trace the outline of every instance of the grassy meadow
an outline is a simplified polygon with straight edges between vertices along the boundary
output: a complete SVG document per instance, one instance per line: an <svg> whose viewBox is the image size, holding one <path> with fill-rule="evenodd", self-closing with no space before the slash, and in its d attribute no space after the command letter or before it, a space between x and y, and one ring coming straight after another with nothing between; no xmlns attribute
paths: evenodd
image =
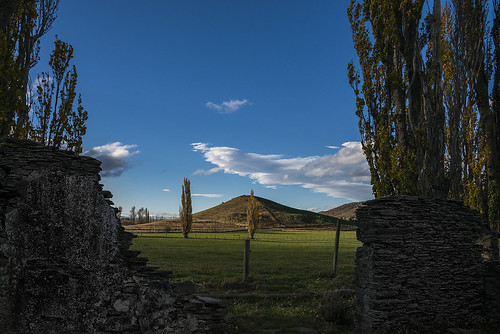
<svg viewBox="0 0 500 334"><path fill-rule="evenodd" d="M269 329L292 333L299 327L315 328L325 332L329 329L338 333L344 328L338 327L334 328L321 316L326 297L320 293L314 296L301 294L303 292L321 292L354 287L354 266L355 250L360 244L356 239L354 231L342 231L340 244L337 277L333 278L331 274L332 268L335 231L308 231L292 232L258 231L251 243L250 266L250 276L248 280L243 281L243 267L244 241L247 237L247 232L207 233L191 233L189 239L183 239L181 233L145 233L136 238L131 249L142 251L141 256L149 257L149 265L174 272L171 281L176 282L189 281L195 284L196 293L216 296L231 294L231 298L225 298L228 304L227 312L233 314L239 332L255 333L260 330ZM298 292L300 295L291 297L286 294Z"/></svg>

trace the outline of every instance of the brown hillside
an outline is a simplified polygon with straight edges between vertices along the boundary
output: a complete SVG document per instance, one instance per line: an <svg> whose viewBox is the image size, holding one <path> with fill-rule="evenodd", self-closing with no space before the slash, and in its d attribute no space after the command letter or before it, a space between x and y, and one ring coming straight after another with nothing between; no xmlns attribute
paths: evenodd
<svg viewBox="0 0 500 334"><path fill-rule="evenodd" d="M338 219L334 217L308 211L293 208L262 198L256 196L258 206L260 214L260 227L267 228L323 228L334 227ZM246 215L246 210L248 206L249 195L243 195L206 210L193 214L193 232L210 232L234 230L245 230L247 226ZM126 230L131 232L152 231L160 232L167 231L176 232L180 230L180 224L178 218L159 222L136 225L125 225Z"/></svg>
<svg viewBox="0 0 500 334"><path fill-rule="evenodd" d="M354 220L356 219L355 214L356 210L361 206L363 205L363 202L351 202L353 203L348 203L331 209L329 210L320 212L320 215L321 214L341 219L346 220Z"/></svg>
<svg viewBox="0 0 500 334"><path fill-rule="evenodd" d="M338 221L335 218L312 212L293 208L256 196L256 198L260 214L260 225L263 227L306 227L309 225L317 225L334 224ZM243 195L209 209L200 212L193 215L195 221L215 221L223 223L231 223L246 226L246 210L248 206L249 196Z"/></svg>

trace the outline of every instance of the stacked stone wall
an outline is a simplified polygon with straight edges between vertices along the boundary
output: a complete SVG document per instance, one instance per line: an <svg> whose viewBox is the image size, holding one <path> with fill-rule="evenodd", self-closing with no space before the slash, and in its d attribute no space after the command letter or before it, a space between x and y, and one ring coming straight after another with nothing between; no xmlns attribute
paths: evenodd
<svg viewBox="0 0 500 334"><path fill-rule="evenodd" d="M104 191L99 183L100 162L94 159L20 140L0 139L0 333L188 333L225 332L228 328L221 315L194 296L177 294L168 281L168 273L146 266L147 259L138 257L140 252L129 250L133 236L122 228L112 205L110 192Z"/></svg>
<svg viewBox="0 0 500 334"><path fill-rule="evenodd" d="M356 259L356 324L358 332L369 333L384 328L410 326L451 326L484 321L485 315L485 273L486 267L483 258L484 249L478 242L487 230L477 213L457 201L449 200L430 200L412 197L390 197L366 202L364 206L357 210L358 228L357 237L364 245L357 250Z"/></svg>

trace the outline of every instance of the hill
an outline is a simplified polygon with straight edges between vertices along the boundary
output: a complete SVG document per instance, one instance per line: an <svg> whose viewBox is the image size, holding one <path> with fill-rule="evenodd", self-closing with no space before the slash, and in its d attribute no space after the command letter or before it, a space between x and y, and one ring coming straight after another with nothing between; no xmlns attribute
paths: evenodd
<svg viewBox="0 0 500 334"><path fill-rule="evenodd" d="M337 218L309 211L297 209L283 205L267 199L255 196L260 214L260 228L333 228L339 219ZM215 232L235 230L245 230L247 226L246 217L246 210L248 205L249 195L243 195L222 203L216 206L200 212L193 214L193 232ZM125 229L130 232L163 231L170 231L174 232L180 230L179 218L158 222L136 225L128 225L124 224Z"/></svg>
<svg viewBox="0 0 500 334"><path fill-rule="evenodd" d="M320 212L320 214L321 214L349 221L350 220L354 220L356 219L355 214L356 210L361 206L363 205L363 202L351 202L353 203L349 203L333 208L329 210Z"/></svg>
<svg viewBox="0 0 500 334"><path fill-rule="evenodd" d="M337 218L309 211L292 208L261 197L256 196L260 217L260 223L262 227L304 227L312 225L336 224ZM215 221L223 223L227 223L242 224L246 227L246 210L248 206L249 195L242 195L209 209L200 212L193 215L194 221Z"/></svg>

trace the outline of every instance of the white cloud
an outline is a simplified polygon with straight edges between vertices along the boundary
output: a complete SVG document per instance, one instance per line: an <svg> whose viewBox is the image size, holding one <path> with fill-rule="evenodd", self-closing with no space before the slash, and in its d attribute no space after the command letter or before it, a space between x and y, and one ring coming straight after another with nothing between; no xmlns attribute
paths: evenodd
<svg viewBox="0 0 500 334"><path fill-rule="evenodd" d="M210 109L214 109L215 110L220 111L222 110L222 106L220 105L218 105L212 102L208 102L204 105Z"/></svg>
<svg viewBox="0 0 500 334"><path fill-rule="evenodd" d="M209 170L207 170L199 169L194 172L193 175L209 175L217 172L222 170L219 168L213 168Z"/></svg>
<svg viewBox="0 0 500 334"><path fill-rule="evenodd" d="M272 189L276 190L277 188L277 186L275 185L271 185L269 186L265 186L265 188Z"/></svg>
<svg viewBox="0 0 500 334"><path fill-rule="evenodd" d="M166 192L170 192L170 189L162 189L162 191Z"/></svg>
<svg viewBox="0 0 500 334"><path fill-rule="evenodd" d="M217 104L209 101L205 105L207 108L215 110L219 112L220 113L231 113L237 111L250 102L246 99L241 100L237 99L237 100L224 101L220 104Z"/></svg>
<svg viewBox="0 0 500 334"><path fill-rule="evenodd" d="M359 142L345 142L339 151L332 155L303 157L285 158L281 155L265 155L253 153L246 153L231 147L213 147L205 143L192 143L193 150L202 153L206 161L218 166L208 171L198 170L198 174L210 174L217 171L248 177L258 183L271 188L277 185L295 185L334 197L352 200L364 200L372 197L369 169Z"/></svg>
<svg viewBox="0 0 500 334"><path fill-rule="evenodd" d="M339 147L337 146L325 146L326 148L335 149L339 149Z"/></svg>
<svg viewBox="0 0 500 334"><path fill-rule="evenodd" d="M223 196L222 194L191 194L192 197L198 197L215 198L219 198Z"/></svg>
<svg viewBox="0 0 500 334"><path fill-rule="evenodd" d="M50 85L54 80L52 77L45 73L44 75L38 75L36 79L32 82L31 86L31 90L35 96L37 93L38 86L41 86L45 84L46 83Z"/></svg>
<svg viewBox="0 0 500 334"><path fill-rule="evenodd" d="M137 147L137 145L127 145L117 142L108 144L95 147L87 151L83 152L83 155L93 157L102 162L101 166L102 170L101 175L103 177L114 177L119 176L126 170L132 167L129 162L125 160L141 152L137 150L131 150Z"/></svg>

